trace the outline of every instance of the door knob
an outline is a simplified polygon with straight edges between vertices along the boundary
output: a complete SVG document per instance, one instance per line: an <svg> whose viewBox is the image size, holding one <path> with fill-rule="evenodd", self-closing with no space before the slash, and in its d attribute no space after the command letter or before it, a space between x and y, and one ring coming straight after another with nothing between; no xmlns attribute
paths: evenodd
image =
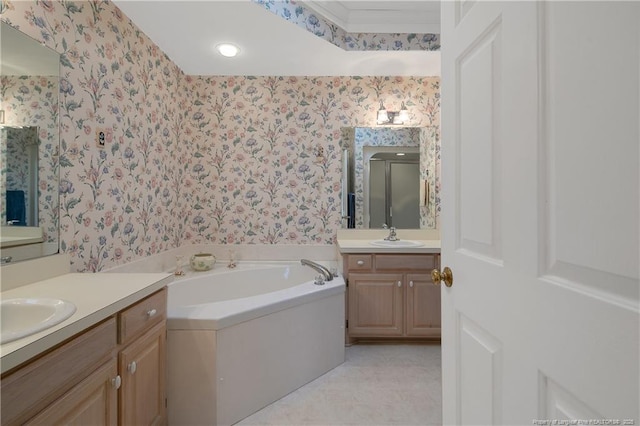
<svg viewBox="0 0 640 426"><path fill-rule="evenodd" d="M448 288L453 285L453 276L452 271L449 267L445 267L442 272L438 271L437 269L433 269L431 273L432 280L434 285L438 285L442 280Z"/></svg>

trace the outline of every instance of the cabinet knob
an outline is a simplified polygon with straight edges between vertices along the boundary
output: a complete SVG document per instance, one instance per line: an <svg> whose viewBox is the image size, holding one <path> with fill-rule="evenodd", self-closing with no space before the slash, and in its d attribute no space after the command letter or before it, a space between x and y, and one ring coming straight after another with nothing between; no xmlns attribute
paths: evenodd
<svg viewBox="0 0 640 426"><path fill-rule="evenodd" d="M402 282L400 281L398 281L397 284L398 287L401 287L402 286Z"/></svg>
<svg viewBox="0 0 640 426"><path fill-rule="evenodd" d="M135 373L137 369L137 365L135 361L134 361L130 363L127 368L130 373L131 374L135 374Z"/></svg>
<svg viewBox="0 0 640 426"><path fill-rule="evenodd" d="M413 281L409 281L409 286L412 287L414 286L414 282Z"/></svg>
<svg viewBox="0 0 640 426"><path fill-rule="evenodd" d="M117 375L116 377L111 380L112 385L117 391L121 386L122 381L120 375Z"/></svg>
<svg viewBox="0 0 640 426"><path fill-rule="evenodd" d="M358 263L356 264L360 266L364 265L364 261L363 260L359 260L355 263Z"/></svg>
<svg viewBox="0 0 640 426"><path fill-rule="evenodd" d="M147 312L147 316L150 318L156 315L157 314L157 310L156 309L152 309L148 311Z"/></svg>

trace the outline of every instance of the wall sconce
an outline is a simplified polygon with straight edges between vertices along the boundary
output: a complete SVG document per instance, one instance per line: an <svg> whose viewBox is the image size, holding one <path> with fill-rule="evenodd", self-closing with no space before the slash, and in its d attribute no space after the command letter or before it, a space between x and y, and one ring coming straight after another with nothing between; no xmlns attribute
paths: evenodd
<svg viewBox="0 0 640 426"><path fill-rule="evenodd" d="M400 111L387 111L383 104L380 100L380 108L377 113L377 124L382 125L401 125L409 123L409 115L408 111L405 106L404 102L402 102Z"/></svg>

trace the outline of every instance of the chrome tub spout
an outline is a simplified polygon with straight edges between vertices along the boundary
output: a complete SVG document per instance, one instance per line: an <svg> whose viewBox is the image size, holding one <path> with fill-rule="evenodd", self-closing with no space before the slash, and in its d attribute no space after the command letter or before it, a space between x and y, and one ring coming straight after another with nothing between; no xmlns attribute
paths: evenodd
<svg viewBox="0 0 640 426"><path fill-rule="evenodd" d="M324 276L324 280L326 281L330 281L333 279L333 275L329 270L329 269L317 263L307 259L301 259L301 264L304 265L308 266L312 268Z"/></svg>

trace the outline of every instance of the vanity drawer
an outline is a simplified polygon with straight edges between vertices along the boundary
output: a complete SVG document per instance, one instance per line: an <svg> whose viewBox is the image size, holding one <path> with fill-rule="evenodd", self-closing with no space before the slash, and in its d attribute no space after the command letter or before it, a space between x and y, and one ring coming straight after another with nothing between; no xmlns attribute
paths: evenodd
<svg viewBox="0 0 640 426"><path fill-rule="evenodd" d="M372 270L372 255L348 255L348 268L350 271L363 270Z"/></svg>
<svg viewBox="0 0 640 426"><path fill-rule="evenodd" d="M167 290L165 288L144 299L119 313L118 342L121 344L125 342L166 318L166 310Z"/></svg>
<svg viewBox="0 0 640 426"><path fill-rule="evenodd" d="M0 383L2 420L2 425L22 424L32 416L37 413L85 378L108 358L114 356L116 344L116 318L112 317L77 336L16 371L3 377Z"/></svg>
<svg viewBox="0 0 640 426"><path fill-rule="evenodd" d="M376 269L377 271L406 269L414 271L429 271L436 268L438 264L438 254L377 254L375 259Z"/></svg>

